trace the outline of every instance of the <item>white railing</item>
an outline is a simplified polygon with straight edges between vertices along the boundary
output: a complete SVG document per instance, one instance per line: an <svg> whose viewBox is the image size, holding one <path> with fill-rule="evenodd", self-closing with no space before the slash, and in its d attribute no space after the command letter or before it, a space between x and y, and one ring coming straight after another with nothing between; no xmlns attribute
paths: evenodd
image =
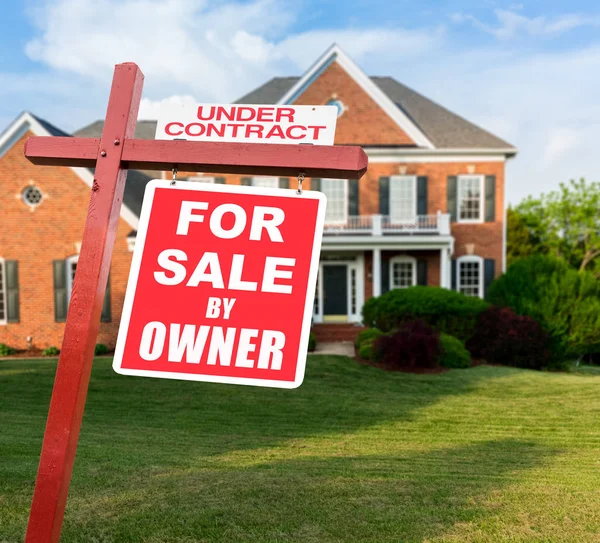
<svg viewBox="0 0 600 543"><path fill-rule="evenodd" d="M389 216L378 215L362 216L351 216L344 222L335 222L325 223L324 234L362 234L378 236L389 234L393 235L402 234L415 234L450 235L450 215L439 212L434 215L418 215L408 220L396 220Z"/></svg>

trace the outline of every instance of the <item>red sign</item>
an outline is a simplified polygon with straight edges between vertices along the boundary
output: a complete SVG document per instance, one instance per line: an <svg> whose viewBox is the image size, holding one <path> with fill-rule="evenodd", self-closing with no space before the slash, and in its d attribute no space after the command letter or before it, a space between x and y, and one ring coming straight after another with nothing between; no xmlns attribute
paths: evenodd
<svg viewBox="0 0 600 543"><path fill-rule="evenodd" d="M299 387L303 380L316 285L326 200L322 193L308 190L299 195L293 190L181 182L172 186L169 180L154 180L147 185L140 220L113 365L118 374L289 388Z"/></svg>

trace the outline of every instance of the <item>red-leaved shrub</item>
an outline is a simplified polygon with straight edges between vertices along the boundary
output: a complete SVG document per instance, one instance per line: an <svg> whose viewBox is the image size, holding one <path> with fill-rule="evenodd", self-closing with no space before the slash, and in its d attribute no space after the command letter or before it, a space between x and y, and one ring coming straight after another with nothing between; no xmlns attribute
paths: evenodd
<svg viewBox="0 0 600 543"><path fill-rule="evenodd" d="M406 321L395 333L379 337L375 342L374 351L377 357L386 367L404 369L433 368L437 367L441 352L440 337L437 331L422 320Z"/></svg>
<svg viewBox="0 0 600 543"><path fill-rule="evenodd" d="M542 369L552 366L553 354L550 347L551 339L548 333L543 330L539 323L530 317L517 315L510 309L506 308L490 307L479 315L474 334L467 343L467 348L474 358L480 358L490 363L529 369Z"/></svg>

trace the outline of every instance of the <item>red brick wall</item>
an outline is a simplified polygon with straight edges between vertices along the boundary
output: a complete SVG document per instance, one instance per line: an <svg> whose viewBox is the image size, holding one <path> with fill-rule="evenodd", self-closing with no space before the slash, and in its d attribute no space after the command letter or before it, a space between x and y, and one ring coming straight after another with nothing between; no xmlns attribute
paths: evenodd
<svg viewBox="0 0 600 543"><path fill-rule="evenodd" d="M9 260L17 260L19 265L20 309L20 322L0 326L0 342L19 348L26 348L26 336L32 336L34 347L61 346L64 323L54 323L53 271L52 261L76 255L75 244L81 242L88 205L90 188L71 169L60 167L40 167L32 165L23 157L23 145L28 133L0 159L0 203L2 215L0 225L0 257ZM101 324L98 342L114 347L132 254L128 251L126 238L132 227L120 218L111 269L111 295L112 323ZM21 200L21 192L31 181L48 196L33 210Z"/></svg>
<svg viewBox="0 0 600 543"><path fill-rule="evenodd" d="M340 144L400 145L415 146L414 142L397 125L365 92L347 73L337 62L333 62L298 98L294 103L298 105L324 105L335 95L348 109L337 120L335 143Z"/></svg>

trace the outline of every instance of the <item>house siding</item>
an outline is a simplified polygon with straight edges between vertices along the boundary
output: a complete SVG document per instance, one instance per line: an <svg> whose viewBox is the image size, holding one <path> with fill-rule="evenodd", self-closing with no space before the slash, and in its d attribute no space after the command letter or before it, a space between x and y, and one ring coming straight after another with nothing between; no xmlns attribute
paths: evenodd
<svg viewBox="0 0 600 543"><path fill-rule="evenodd" d="M77 253L76 244L81 242L88 208L90 189L70 168L58 167L37 167L24 158L23 147L29 132L0 158L0 201L2 217L0 229L0 257L9 260L17 260L19 264L20 322L0 326L0 342L20 349L27 348L27 337L31 335L35 349L51 346L61 347L65 323L54 323L53 260L64 259ZM123 219L119 221L111 268L111 302L112 322L100 324L98 341L112 348L115 343L132 253L128 251L126 238L131 228ZM32 181L46 196L40 205L33 210L21 200L21 192Z"/></svg>

